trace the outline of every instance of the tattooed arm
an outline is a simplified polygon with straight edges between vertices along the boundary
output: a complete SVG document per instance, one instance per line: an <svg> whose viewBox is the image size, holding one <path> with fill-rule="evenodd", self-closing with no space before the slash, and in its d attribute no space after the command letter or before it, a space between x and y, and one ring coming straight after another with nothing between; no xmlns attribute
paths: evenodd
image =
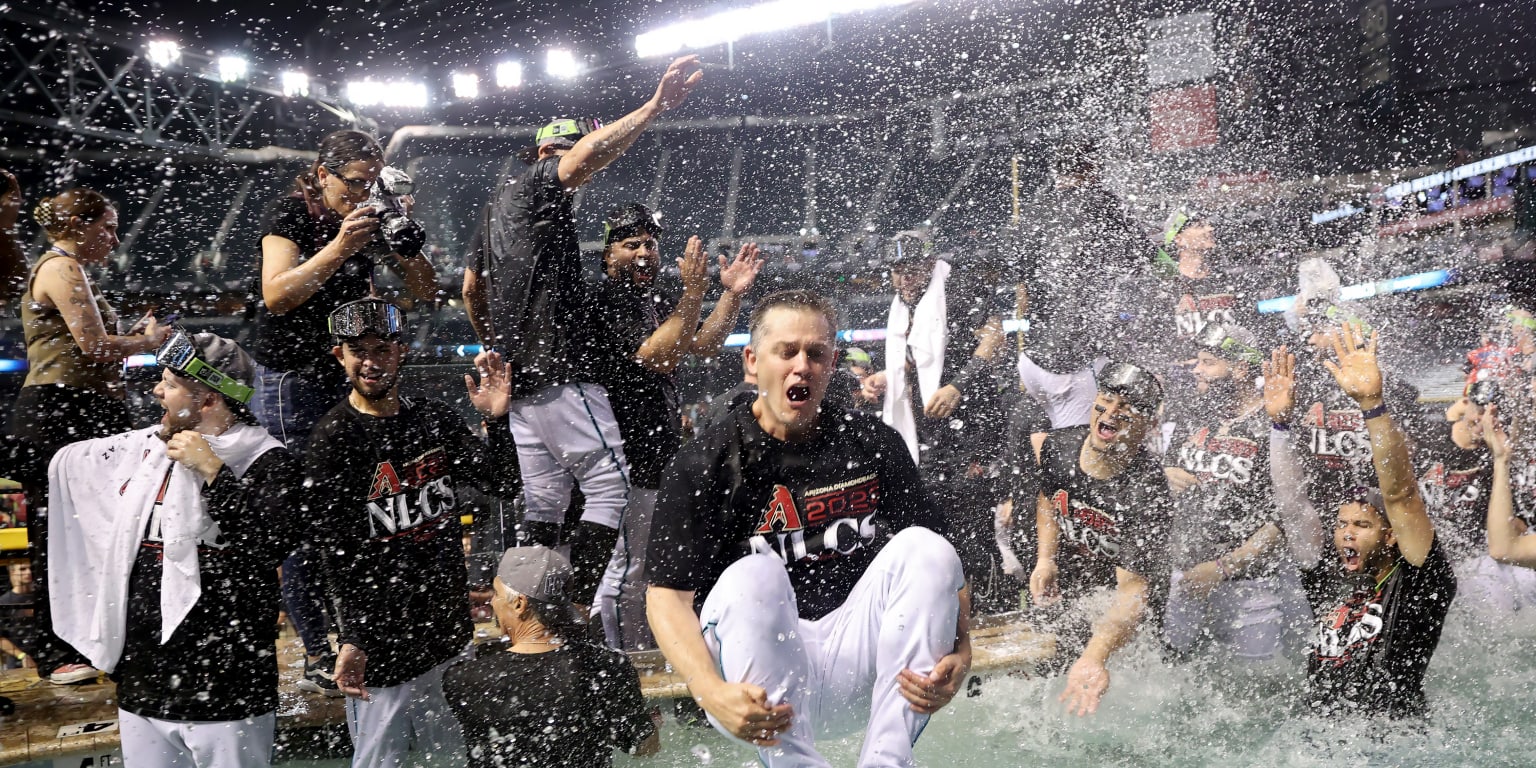
<svg viewBox="0 0 1536 768"><path fill-rule="evenodd" d="M657 116L681 103L702 78L702 69L697 56L686 56L672 62L661 80L653 97L639 108L614 123L585 136L561 158L559 165L559 179L566 189L574 190L587 182L598 172L622 155L638 138L645 129Z"/></svg>
<svg viewBox="0 0 1536 768"><path fill-rule="evenodd" d="M107 328L97 307L95 290L77 261L70 258L56 258L45 264L38 272L34 285L34 299L57 308L76 343L86 356L99 361L120 360L130 355L156 351L170 329L160 325L150 316L142 332L131 335L118 335Z"/></svg>

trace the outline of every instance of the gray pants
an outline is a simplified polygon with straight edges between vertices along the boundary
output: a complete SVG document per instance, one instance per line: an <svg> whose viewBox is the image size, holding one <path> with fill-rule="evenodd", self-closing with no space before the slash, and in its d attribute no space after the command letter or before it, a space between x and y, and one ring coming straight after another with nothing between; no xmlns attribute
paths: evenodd
<svg viewBox="0 0 1536 768"><path fill-rule="evenodd" d="M517 448L529 521L563 523L573 487L578 483L585 497L583 520L618 529L629 495L628 469L622 439L604 387L588 383L569 383L550 387L511 403L509 422Z"/></svg>
<svg viewBox="0 0 1536 768"><path fill-rule="evenodd" d="M456 656L407 682L389 687L368 687L369 701L348 697L345 702L347 727L354 747L352 768L396 768L407 765L425 765L459 768L467 764L467 751L459 724L447 705L442 688L442 677L447 668L465 657Z"/></svg>
<svg viewBox="0 0 1536 768"><path fill-rule="evenodd" d="M655 648L655 641L646 619L645 594L647 583L645 561L658 491L651 489L633 488L630 492L630 502L624 513L619 540L599 588L593 610L601 618L607 645L612 648L627 651Z"/></svg>

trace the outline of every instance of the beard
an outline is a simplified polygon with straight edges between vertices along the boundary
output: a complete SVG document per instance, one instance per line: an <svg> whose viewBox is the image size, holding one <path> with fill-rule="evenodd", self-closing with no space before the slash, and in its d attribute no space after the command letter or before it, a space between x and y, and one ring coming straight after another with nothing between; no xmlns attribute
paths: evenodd
<svg viewBox="0 0 1536 768"><path fill-rule="evenodd" d="M1228 376L1223 378L1206 382L1206 391L1200 393L1200 399L1203 404L1220 409L1225 410L1236 404L1238 399L1238 384L1236 380Z"/></svg>

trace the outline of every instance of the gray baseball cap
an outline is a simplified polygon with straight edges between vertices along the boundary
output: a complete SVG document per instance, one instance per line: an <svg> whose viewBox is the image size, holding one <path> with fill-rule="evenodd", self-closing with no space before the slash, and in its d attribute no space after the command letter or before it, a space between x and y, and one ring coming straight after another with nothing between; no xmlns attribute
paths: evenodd
<svg viewBox="0 0 1536 768"><path fill-rule="evenodd" d="M568 559L557 551L540 545L509 548L502 556L496 576L507 588L533 601L563 608L563 615L571 623L583 623L586 617L571 604L571 597L568 593L572 572Z"/></svg>

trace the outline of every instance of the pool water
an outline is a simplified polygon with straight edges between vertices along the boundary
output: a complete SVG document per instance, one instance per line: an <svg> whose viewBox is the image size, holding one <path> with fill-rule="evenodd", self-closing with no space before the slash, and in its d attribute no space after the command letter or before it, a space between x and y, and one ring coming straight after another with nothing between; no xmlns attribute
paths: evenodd
<svg viewBox="0 0 1536 768"><path fill-rule="evenodd" d="M1536 735L1531 714L1536 708L1536 661L1525 656L1536 651L1536 611L1530 608L1489 621L1460 603L1454 606L1425 682L1431 711L1427 722L1403 722L1363 716L1336 720L1301 712L1292 706L1302 675L1299 659L1256 666L1221 662L1168 666L1151 642L1136 640L1111 665L1111 688L1097 714L1083 719L1068 714L1056 699L1063 687L1063 679L1003 677L986 680L979 697L959 699L935 716L915 749L919 764L944 768L1089 767L1203 766L1536 766ZM629 768L678 768L759 766L755 754L705 729L681 727L669 717L662 734L663 754L645 760L617 754L614 765ZM835 766L855 766L861 738L852 737L821 744L824 753ZM343 761L287 764L319 767L346 765Z"/></svg>

